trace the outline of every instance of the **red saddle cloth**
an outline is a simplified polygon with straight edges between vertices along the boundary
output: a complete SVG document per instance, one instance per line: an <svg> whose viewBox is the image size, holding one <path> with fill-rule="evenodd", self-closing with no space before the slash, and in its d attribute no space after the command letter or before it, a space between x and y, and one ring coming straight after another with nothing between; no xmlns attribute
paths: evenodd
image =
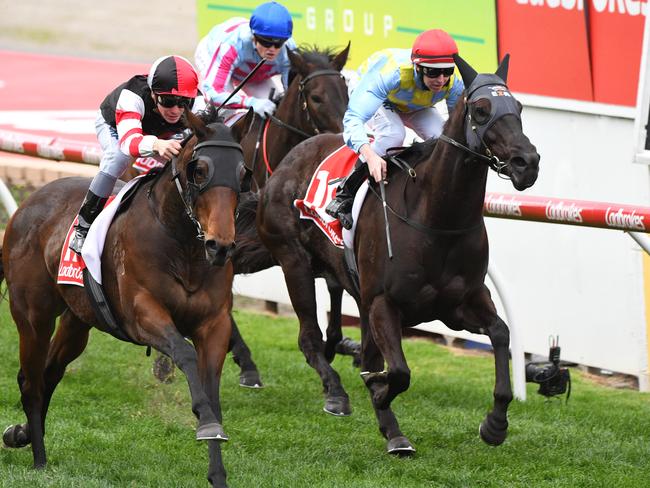
<svg viewBox="0 0 650 488"><path fill-rule="evenodd" d="M343 248L342 227L338 219L329 216L325 211L327 204L334 198L338 184L341 180L351 173L358 158L357 154L348 147L343 145L324 159L317 168L311 180L304 199L298 199L294 201L294 206L300 211L300 218L312 220L325 234L335 246Z"/></svg>
<svg viewBox="0 0 650 488"><path fill-rule="evenodd" d="M83 287L83 271L86 266L82 257L78 255L68 247L72 238L74 227L78 221L78 216L76 216L69 229L66 235L61 252L57 278L57 284L69 284ZM105 205L106 207L115 197L111 195Z"/></svg>

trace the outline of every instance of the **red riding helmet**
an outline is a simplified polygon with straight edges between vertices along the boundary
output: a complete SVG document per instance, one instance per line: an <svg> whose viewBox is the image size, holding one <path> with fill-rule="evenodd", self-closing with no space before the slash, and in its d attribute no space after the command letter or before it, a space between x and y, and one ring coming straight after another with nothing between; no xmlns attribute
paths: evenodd
<svg viewBox="0 0 650 488"><path fill-rule="evenodd" d="M414 64L429 67L443 68L454 67L453 54L458 54L458 49L456 43L450 35L444 31L439 29L434 29L425 31L418 35L412 47L411 58Z"/></svg>
<svg viewBox="0 0 650 488"><path fill-rule="evenodd" d="M183 57L175 55L158 58L153 64L148 75L147 82L153 93L162 95L167 94L190 98L196 98L198 89L198 76L194 68L190 62Z"/></svg>

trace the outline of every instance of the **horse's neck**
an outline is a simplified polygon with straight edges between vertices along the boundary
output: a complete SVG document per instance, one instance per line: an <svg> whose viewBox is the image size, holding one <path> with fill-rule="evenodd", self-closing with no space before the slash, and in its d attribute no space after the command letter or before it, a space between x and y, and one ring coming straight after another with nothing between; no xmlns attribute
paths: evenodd
<svg viewBox="0 0 650 488"><path fill-rule="evenodd" d="M147 203L159 223L166 228L168 234L172 236L178 241L199 242L196 238L196 233L186 213L182 198L172 178L172 173L169 165L153 184L150 196Z"/></svg>
<svg viewBox="0 0 650 488"><path fill-rule="evenodd" d="M433 209L432 216L440 224L441 219L445 220L444 224L450 228L471 225L477 221L482 214L487 178L487 165L470 157L470 154L439 139L429 157L418 165L416 183L420 188L418 200L422 208ZM450 121L446 124L443 134L466 146L467 144L464 132L463 105L452 113Z"/></svg>
<svg viewBox="0 0 650 488"><path fill-rule="evenodd" d="M278 106L275 116L280 120L290 126L309 134L313 134L313 129L307 120L306 113L302 108L298 88L298 79L294 79ZM304 139L304 137L288 129L271 122L268 129L267 140L267 149L270 164L273 170L288 152L292 148Z"/></svg>

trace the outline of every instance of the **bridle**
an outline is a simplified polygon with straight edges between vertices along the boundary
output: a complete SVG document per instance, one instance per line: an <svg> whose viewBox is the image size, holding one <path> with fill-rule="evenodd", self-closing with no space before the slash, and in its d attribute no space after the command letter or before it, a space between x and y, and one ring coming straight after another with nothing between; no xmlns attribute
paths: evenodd
<svg viewBox="0 0 650 488"><path fill-rule="evenodd" d="M344 80L344 77L341 72L333 69L324 69L320 70L317 70L309 74L299 82L299 95L302 109L306 114L307 119L314 130L315 134L319 134L320 132L313 120L310 112L305 93L305 88L308 83L317 77L326 76L336 76Z"/></svg>
<svg viewBox="0 0 650 488"><path fill-rule="evenodd" d="M506 115L513 115L521 122L520 114L513 97L504 82L499 76L490 74L478 74L468 89L465 100L464 115L465 137L467 142L467 146L443 134L439 139L460 149L472 155L476 159L485 163L503 179L510 179L502 172L508 165L491 152L484 139L484 135L495 122ZM470 107L480 99L493 100L490 104L491 110L489 120L479 125L472 118Z"/></svg>
<svg viewBox="0 0 650 488"><path fill-rule="evenodd" d="M233 141L221 140L208 140L195 144L190 160L187 164L185 169L186 179L186 188L184 189L180 180L181 173L176 165L178 157L174 157L171 161L172 175L171 179L175 184L184 206L185 212L197 231L197 239L205 240L205 234L200 223L196 217L193 208L196 198L202 193L213 186L224 186L232 188L239 196L241 190L239 181L232 177L226 172L217 172L215 167L216 161L220 160L220 149L227 148L236 149L241 155L243 162L243 151L241 145ZM208 165L208 176L200 183L196 183L191 174L200 158L205 159ZM194 134L191 133L181 142L183 148Z"/></svg>

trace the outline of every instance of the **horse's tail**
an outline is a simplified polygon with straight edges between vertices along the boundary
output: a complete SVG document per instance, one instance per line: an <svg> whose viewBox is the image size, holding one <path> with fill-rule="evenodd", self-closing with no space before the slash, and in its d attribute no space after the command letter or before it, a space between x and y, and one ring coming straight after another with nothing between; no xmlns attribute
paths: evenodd
<svg viewBox="0 0 650 488"><path fill-rule="evenodd" d="M234 252L231 257L234 267L235 274L241 274L252 273L269 268L277 264L271 254L262 243L258 235L256 225L256 214L259 197L258 193L248 192L243 194L238 209L238 215L236 221L236 246Z"/></svg>
<svg viewBox="0 0 650 488"><path fill-rule="evenodd" d="M2 259L2 246L0 242L0 285L4 280L4 271Z"/></svg>

